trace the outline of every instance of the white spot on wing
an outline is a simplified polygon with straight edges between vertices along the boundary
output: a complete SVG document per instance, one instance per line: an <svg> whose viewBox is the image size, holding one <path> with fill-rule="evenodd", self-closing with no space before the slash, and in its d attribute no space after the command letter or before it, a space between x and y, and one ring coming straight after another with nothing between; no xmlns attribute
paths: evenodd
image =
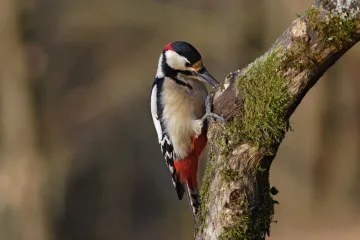
<svg viewBox="0 0 360 240"><path fill-rule="evenodd" d="M172 159L173 154L170 152L166 152L165 154L165 158L166 157L170 159Z"/></svg>
<svg viewBox="0 0 360 240"><path fill-rule="evenodd" d="M163 135L165 136L163 138L159 140L160 145L164 145L165 143L165 142L169 145L171 145L171 143L167 135Z"/></svg>
<svg viewBox="0 0 360 240"><path fill-rule="evenodd" d="M151 111L153 120L158 137L158 141L160 142L162 137L162 130L160 120L158 119L157 104L157 86L155 85L152 90L151 99Z"/></svg>

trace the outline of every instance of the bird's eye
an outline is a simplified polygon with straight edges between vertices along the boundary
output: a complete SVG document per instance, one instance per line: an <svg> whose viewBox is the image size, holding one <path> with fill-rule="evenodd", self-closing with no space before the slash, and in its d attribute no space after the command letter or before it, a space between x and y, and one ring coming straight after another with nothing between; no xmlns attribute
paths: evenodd
<svg viewBox="0 0 360 240"><path fill-rule="evenodd" d="M185 65L186 67L190 67L192 65L188 62L186 62Z"/></svg>

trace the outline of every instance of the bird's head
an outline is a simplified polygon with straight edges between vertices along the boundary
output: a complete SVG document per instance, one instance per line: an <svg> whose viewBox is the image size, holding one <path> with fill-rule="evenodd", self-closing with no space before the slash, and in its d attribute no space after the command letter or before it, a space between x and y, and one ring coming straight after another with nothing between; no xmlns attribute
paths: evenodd
<svg viewBox="0 0 360 240"><path fill-rule="evenodd" d="M211 85L211 86L216 87L220 85L218 81L210 74L204 66L201 55L197 49L189 43L180 41L176 41L167 44L164 48L161 56L159 62L158 71L157 75L163 75L172 78L182 78L181 76L186 76L190 79L194 81L198 80Z"/></svg>

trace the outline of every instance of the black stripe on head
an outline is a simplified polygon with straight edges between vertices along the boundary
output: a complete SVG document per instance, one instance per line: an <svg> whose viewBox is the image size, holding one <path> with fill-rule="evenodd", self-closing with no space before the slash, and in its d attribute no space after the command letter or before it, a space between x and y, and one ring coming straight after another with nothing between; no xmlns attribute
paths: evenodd
<svg viewBox="0 0 360 240"><path fill-rule="evenodd" d="M171 44L172 49L180 55L184 57L189 61L191 65L201 60L201 55L195 47L190 44L186 42L180 41L176 41Z"/></svg>

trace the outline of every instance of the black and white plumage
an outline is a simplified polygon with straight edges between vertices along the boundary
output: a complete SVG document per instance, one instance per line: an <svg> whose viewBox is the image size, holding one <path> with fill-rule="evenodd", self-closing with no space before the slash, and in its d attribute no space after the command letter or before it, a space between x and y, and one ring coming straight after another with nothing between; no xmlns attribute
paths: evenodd
<svg viewBox="0 0 360 240"><path fill-rule="evenodd" d="M200 204L197 175L198 173L198 162L207 142L207 116L220 117L210 112L211 108L207 107L205 103L208 95L205 82L215 87L220 84L211 76L203 65L200 53L191 45L185 42L173 42L166 45L160 56L157 70L151 93L151 112L161 150L172 177L172 181L176 190L179 199L182 199L185 189L183 184L186 184L193 213L196 214L198 208Z"/></svg>
<svg viewBox="0 0 360 240"><path fill-rule="evenodd" d="M181 200L183 196L185 190L183 185L180 181L175 169L174 164L174 159L176 158L175 154L174 149L169 136L162 120L163 107L161 103L161 94L163 86L164 78L163 76L157 74L154 81L152 88L151 99L151 111L153 120L156 130L158 136L158 140L161 148L161 151L165 159L166 164L168 167L171 174L173 184L176 190L178 198Z"/></svg>

